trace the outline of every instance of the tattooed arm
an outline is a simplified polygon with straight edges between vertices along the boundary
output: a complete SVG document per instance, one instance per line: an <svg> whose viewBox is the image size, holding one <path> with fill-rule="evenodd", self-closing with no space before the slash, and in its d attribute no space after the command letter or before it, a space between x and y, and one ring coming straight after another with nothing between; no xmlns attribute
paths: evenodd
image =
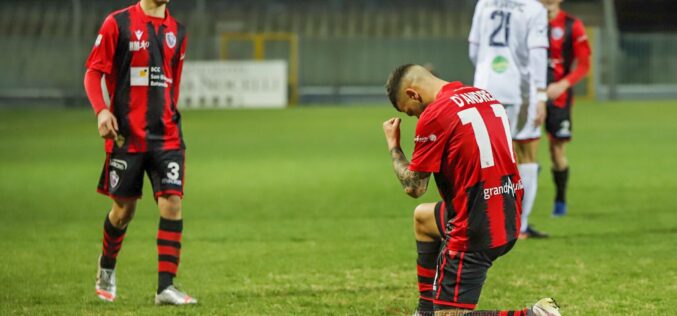
<svg viewBox="0 0 677 316"><path fill-rule="evenodd" d="M400 147L400 131L399 126L400 122L400 118L393 118L383 123L383 126L386 139L391 156L394 170L405 192L412 197L417 198L421 196L426 192L429 179L431 173L424 173L412 171L408 169L410 163L406 158Z"/></svg>
<svg viewBox="0 0 677 316"><path fill-rule="evenodd" d="M430 176L430 173L415 172L408 169L410 163L409 163L400 147L395 147L390 150L394 170L406 194L414 198L417 198L421 196L426 192Z"/></svg>

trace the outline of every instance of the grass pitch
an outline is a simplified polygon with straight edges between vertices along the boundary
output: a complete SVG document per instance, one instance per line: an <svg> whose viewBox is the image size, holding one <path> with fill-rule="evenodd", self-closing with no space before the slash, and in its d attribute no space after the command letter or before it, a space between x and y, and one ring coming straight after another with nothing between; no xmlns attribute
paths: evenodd
<svg viewBox="0 0 677 316"><path fill-rule="evenodd" d="M393 174L380 127L383 120L396 115L389 105L374 107L302 108L283 110L184 111L184 130L188 147L184 245L178 284L201 301L198 306L185 308L156 307L151 304L156 284L155 236L158 218L148 182L118 260L118 300L112 304L101 302L94 295L95 263L101 247L102 223L111 202L95 192L104 156L91 110L0 110L0 314L130 315L135 314L280 315L411 315L417 297L411 212L417 203L439 200L435 187L416 201L404 195ZM570 215L560 219L549 218L553 192L545 141L541 147L540 188L531 223L554 236L548 240L523 241L492 267L480 301L479 309L520 308L548 295L560 301L564 315L673 315L677 288L677 210L674 199L677 188L677 106L672 102L634 102L587 104L581 102L575 107L574 142L568 147L571 164ZM403 139L404 152L411 155L414 119L404 118Z"/></svg>

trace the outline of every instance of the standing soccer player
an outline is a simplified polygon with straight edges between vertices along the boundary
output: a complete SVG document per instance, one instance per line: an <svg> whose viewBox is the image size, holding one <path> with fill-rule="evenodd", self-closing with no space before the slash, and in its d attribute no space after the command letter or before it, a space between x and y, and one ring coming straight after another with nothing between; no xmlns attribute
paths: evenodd
<svg viewBox="0 0 677 316"><path fill-rule="evenodd" d="M548 26L546 10L538 0L480 0L476 6L469 38L469 51L471 60L476 66L474 86L490 91L506 108L519 164L520 174L524 183L524 195L522 221L520 238L546 237L548 235L537 231L527 223L535 200L538 184L537 148L541 133L540 127L545 118L547 96L546 91L547 58L548 40L547 34Z"/></svg>
<svg viewBox="0 0 677 316"><path fill-rule="evenodd" d="M391 118L382 125L395 172L406 194L418 198L426 192L430 174L434 173L442 202L423 204L417 208L436 209L435 216L420 224L424 227L434 227L445 239L441 246L439 236L421 240L417 229L419 289L421 293L417 314L424 315L453 315L515 315L559 315L557 304L550 298L543 299L531 308L512 311L472 311L478 302L488 269L497 258L507 253L514 246L520 230L521 200L523 193L522 181L518 172L505 108L486 91L456 82L449 83L438 78L421 66L409 64L398 67L390 75L385 88L393 106L399 111L419 118L416 128L415 147L411 163L406 158L400 147L400 118Z"/></svg>
<svg viewBox="0 0 677 316"><path fill-rule="evenodd" d="M567 214L566 197L566 192L569 173L569 167L565 152L565 144L572 139L572 118L571 111L573 104L573 92L572 87L582 79L588 72L590 68L590 57L591 51L583 22L560 9L561 0L542 0L548 10L550 31L550 42L548 76L548 84L547 92L549 99L547 104L546 129L549 135L553 178L556 188L556 193L554 205L552 212L553 216L563 216Z"/></svg>
<svg viewBox="0 0 677 316"><path fill-rule="evenodd" d="M168 0L142 0L137 4L111 14L105 20L86 64L85 87L90 102L97 115L99 135L105 139L106 158L97 191L108 196L113 200L112 208L106 216L103 227L103 250L99 258L96 285L96 296L106 301L114 301L116 297L116 259L126 233L127 227L135 212L137 199L141 198L144 172L149 175L160 214L159 228L157 235L158 265L158 287L155 297L155 304L170 304L174 305L195 304L196 300L174 287L173 280L177 273L180 257L183 222L182 217L182 203L185 168L185 149L181 129L181 116L177 108L177 104L183 61L186 49L186 36L185 27L175 20L166 8ZM104 102L100 79L104 76L110 99L110 109Z"/></svg>

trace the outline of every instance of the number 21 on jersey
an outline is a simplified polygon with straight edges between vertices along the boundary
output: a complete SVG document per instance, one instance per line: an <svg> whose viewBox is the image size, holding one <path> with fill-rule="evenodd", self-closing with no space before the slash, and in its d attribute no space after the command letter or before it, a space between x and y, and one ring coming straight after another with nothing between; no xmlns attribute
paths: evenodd
<svg viewBox="0 0 677 316"><path fill-rule="evenodd" d="M464 125L471 124L479 151L480 154L481 168L487 168L495 165L491 144L490 132L487 128L483 118L482 117L477 108L474 107L458 112L458 115ZM504 107L500 104L491 104L495 116L501 119L510 153L513 164L515 162L515 158L513 150L513 146L507 114Z"/></svg>
<svg viewBox="0 0 677 316"><path fill-rule="evenodd" d="M496 22L496 26L490 36L489 45L492 46L501 47L508 46L510 31L510 23L511 13L499 10L492 12L491 16L491 20Z"/></svg>

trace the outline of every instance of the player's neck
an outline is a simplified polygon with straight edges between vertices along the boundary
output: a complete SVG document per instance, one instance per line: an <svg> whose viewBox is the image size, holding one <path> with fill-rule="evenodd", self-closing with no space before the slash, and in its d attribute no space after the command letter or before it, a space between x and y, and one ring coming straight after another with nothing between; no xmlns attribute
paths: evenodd
<svg viewBox="0 0 677 316"><path fill-rule="evenodd" d="M556 8L552 10L551 10L548 12L549 16L549 20L553 20L554 19L558 16L561 11L561 9L560 8Z"/></svg>
<svg viewBox="0 0 677 316"><path fill-rule="evenodd" d="M426 94L426 103L430 103L434 101L437 97L444 86L448 84L449 82L436 78L434 78L431 83L426 86L430 87L430 89Z"/></svg>
<svg viewBox="0 0 677 316"><path fill-rule="evenodd" d="M148 16L158 18L165 18L166 4L164 4L158 5L155 1L151 0L141 0L140 5L144 13Z"/></svg>

